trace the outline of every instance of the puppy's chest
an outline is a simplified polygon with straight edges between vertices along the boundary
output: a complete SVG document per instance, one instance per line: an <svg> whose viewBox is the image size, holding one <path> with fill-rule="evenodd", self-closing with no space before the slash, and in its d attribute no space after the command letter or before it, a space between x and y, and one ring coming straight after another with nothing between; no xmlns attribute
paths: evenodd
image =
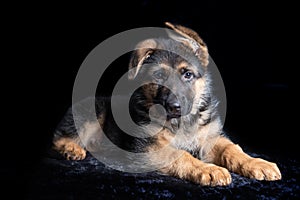
<svg viewBox="0 0 300 200"><path fill-rule="evenodd" d="M176 134L174 138L171 142L171 145L178 149L187 150L185 151L193 152L201 148L201 141L203 141L203 136L199 133L201 132L197 132L193 133L184 133Z"/></svg>

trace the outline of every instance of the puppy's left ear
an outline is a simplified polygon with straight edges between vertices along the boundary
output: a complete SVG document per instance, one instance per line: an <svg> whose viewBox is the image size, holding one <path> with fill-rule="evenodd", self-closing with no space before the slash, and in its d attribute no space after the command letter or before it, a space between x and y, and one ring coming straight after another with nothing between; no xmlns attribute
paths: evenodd
<svg viewBox="0 0 300 200"><path fill-rule="evenodd" d="M202 65L206 67L209 63L209 56L207 46L204 42L196 32L186 27L179 25L175 25L168 22L165 22L166 26L167 26L172 29L179 34L174 34L173 32L169 31L168 32L169 37L170 37L175 40L182 43L187 46L191 48L195 54L199 59Z"/></svg>
<svg viewBox="0 0 300 200"><path fill-rule="evenodd" d="M152 54L154 50L157 46L157 42L153 39L148 39L141 42L136 45L135 49L132 54L131 57L129 64L129 70L128 77L131 81L132 80L136 77L142 66L144 61Z"/></svg>

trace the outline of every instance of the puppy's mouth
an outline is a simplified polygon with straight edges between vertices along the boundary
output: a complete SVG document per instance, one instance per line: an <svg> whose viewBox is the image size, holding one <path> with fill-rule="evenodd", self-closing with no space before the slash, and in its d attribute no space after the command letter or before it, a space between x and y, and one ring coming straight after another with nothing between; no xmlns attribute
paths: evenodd
<svg viewBox="0 0 300 200"><path fill-rule="evenodd" d="M167 119L179 118L183 116L185 116L189 114L191 109L190 110L189 106L180 106L183 105L178 102L168 102L164 104L164 108L166 109ZM185 103L184 105L186 105Z"/></svg>
<svg viewBox="0 0 300 200"><path fill-rule="evenodd" d="M182 115L178 114L167 113L167 120L169 120L174 118L177 119L175 118L180 118L181 116Z"/></svg>
<svg viewBox="0 0 300 200"><path fill-rule="evenodd" d="M167 119L169 120L173 118L180 118L182 116L181 111L181 107L179 106L172 106L169 105L165 106L167 113Z"/></svg>
<svg viewBox="0 0 300 200"><path fill-rule="evenodd" d="M179 101L174 95L172 96L171 95L164 97L166 96L164 96L153 100L154 104L159 104L162 106L163 106L167 120L176 119L181 118L181 117L189 114L191 110L191 103L190 103L185 99L183 97L181 101Z"/></svg>

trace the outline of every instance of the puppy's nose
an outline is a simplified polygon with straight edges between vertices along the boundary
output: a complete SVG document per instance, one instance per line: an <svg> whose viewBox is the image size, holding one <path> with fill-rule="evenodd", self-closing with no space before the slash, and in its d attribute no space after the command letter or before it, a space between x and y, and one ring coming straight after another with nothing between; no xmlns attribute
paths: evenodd
<svg viewBox="0 0 300 200"><path fill-rule="evenodd" d="M174 110L176 112L180 111L181 107L180 109L180 104L178 102L174 102L170 104L169 105L173 111Z"/></svg>
<svg viewBox="0 0 300 200"><path fill-rule="evenodd" d="M180 102L175 101L173 102L168 103L167 108L168 113L175 117L179 117L181 114L181 107L179 103Z"/></svg>

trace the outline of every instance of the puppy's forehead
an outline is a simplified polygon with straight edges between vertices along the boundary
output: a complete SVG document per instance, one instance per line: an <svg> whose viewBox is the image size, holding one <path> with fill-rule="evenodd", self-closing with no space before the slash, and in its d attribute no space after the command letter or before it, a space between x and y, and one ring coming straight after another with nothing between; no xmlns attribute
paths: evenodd
<svg viewBox="0 0 300 200"><path fill-rule="evenodd" d="M176 63L175 67L178 71L182 71L183 69L186 70L191 70L195 72L198 72L198 70L197 66L194 65L190 63L185 60L180 61L182 62Z"/></svg>
<svg viewBox="0 0 300 200"><path fill-rule="evenodd" d="M201 67L201 65L197 60L193 58L193 54L187 54L179 55L176 53L172 51L157 49L159 50L155 50L153 54L150 62L154 64L154 69L163 69L168 70L168 71L172 69L176 71L180 72L184 69L185 70L190 70L194 72L196 74L203 75L204 71Z"/></svg>
<svg viewBox="0 0 300 200"><path fill-rule="evenodd" d="M204 69L200 61L193 51L189 48L181 43L171 39L159 39L155 41L157 41L158 45L156 46L159 48L154 51L154 58L158 63L167 65L170 67L179 69L180 68L188 68L192 70L201 74L205 73L204 72Z"/></svg>

